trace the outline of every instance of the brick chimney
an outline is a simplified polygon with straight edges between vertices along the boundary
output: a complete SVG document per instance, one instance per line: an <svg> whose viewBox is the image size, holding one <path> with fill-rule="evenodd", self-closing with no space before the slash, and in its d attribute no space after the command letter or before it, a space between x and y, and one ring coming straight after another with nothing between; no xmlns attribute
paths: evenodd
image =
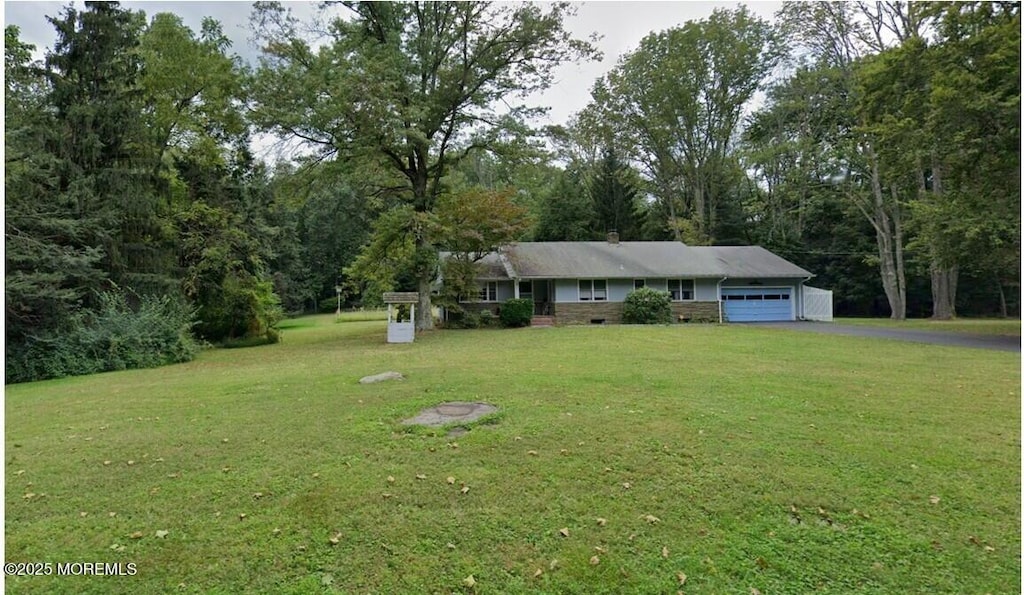
<svg viewBox="0 0 1024 595"><path fill-rule="evenodd" d="M607 242L610 244L619 244L619 234L615 231L610 231L607 235Z"/></svg>

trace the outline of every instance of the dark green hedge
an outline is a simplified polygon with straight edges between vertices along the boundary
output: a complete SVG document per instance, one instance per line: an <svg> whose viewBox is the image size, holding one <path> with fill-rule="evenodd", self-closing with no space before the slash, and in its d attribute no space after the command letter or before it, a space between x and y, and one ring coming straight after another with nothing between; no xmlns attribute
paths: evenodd
<svg viewBox="0 0 1024 595"><path fill-rule="evenodd" d="M506 327L523 327L529 325L533 316L534 306L533 301L529 299L518 298L514 298L505 301L502 305L500 313L501 324Z"/></svg>
<svg viewBox="0 0 1024 595"><path fill-rule="evenodd" d="M627 324L663 324L670 323L672 319L670 295L666 292L658 291L644 286L631 292L626 297L623 308L623 322Z"/></svg>

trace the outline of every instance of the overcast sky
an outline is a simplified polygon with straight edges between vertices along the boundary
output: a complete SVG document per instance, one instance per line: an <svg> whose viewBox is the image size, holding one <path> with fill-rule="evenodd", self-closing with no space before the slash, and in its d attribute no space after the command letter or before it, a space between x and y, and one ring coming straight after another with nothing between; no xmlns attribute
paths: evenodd
<svg viewBox="0 0 1024 595"><path fill-rule="evenodd" d="M535 105L551 107L548 124L564 124L572 114L582 109L590 101L589 92L594 80L614 67L621 55L637 48L641 39L647 34L708 17L716 7L735 8L739 2L659 2L594 1L578 4L578 13L564 24L576 37L587 38L592 32L601 35L602 39L597 44L604 56L602 61L576 65L564 65L557 71L557 82L549 91L536 97ZM251 9L251 2L210 2L122 1L124 7L145 12L148 17L161 12L172 12L180 15L187 26L198 32L203 17L210 16L221 22L226 35L233 40L232 51L252 62L258 53L249 43L248 19ZM53 27L44 17L58 15L68 2L39 1L25 2L7 0L4 4L5 25L13 24L21 27L21 40L37 45L37 56L41 57L52 45L55 37ZM781 6L782 2L743 2L751 12L769 20ZM285 2L298 15L313 14L313 2ZM78 8L84 8L84 2L79 1L72 3Z"/></svg>

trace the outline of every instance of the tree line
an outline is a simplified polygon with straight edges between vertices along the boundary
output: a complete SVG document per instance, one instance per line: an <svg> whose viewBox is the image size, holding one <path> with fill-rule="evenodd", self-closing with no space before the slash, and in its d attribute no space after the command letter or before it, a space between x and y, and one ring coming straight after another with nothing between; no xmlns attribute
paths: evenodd
<svg viewBox="0 0 1024 595"><path fill-rule="evenodd" d="M458 295L472 292L473 263L497 245L514 240L596 240L615 229L623 240L678 240L693 244L760 244L817 274L814 284L835 290L837 314L906 316L1019 315L1020 225L1020 20L1019 3L788 3L771 23L739 7L648 36L593 85L590 103L565 124L537 128L543 107L530 107L523 97L552 86L557 65L599 57L591 40L574 38L563 25L575 8L570 4L519 5L479 2L346 3L323 6L313 21L301 22L280 2L256 2L251 16L252 34L261 51L256 65L235 57L219 23L209 18L194 32L175 15L129 11L114 3L91 3L48 17L58 36L43 60L35 61L15 26L5 29L5 280L8 382L189 359L201 343L244 344L277 341L276 323L287 314L335 309L339 289L346 306L374 306L385 289L420 291L422 312L433 302L458 308ZM256 135L275 137L297 150L266 163L251 148ZM438 275L445 275L445 293L430 297Z"/></svg>

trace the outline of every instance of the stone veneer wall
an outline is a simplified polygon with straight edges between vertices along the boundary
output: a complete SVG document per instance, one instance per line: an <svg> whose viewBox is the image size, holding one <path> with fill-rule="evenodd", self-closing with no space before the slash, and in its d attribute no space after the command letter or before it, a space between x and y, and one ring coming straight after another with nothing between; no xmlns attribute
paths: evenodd
<svg viewBox="0 0 1024 595"><path fill-rule="evenodd" d="M557 324L590 324L593 319L604 319L607 324L621 324L623 302L606 302L576 303L553 303L553 314Z"/></svg>
<svg viewBox="0 0 1024 595"><path fill-rule="evenodd" d="M675 302L671 304L673 319L674 322L719 322L719 302L715 301L696 301L692 302Z"/></svg>
<svg viewBox="0 0 1024 595"><path fill-rule="evenodd" d="M593 302L591 303L555 303L553 312L557 324L590 324L592 320L603 319L608 324L621 324L622 318L623 302ZM671 304L673 322L691 321L696 322L719 322L719 305L717 301L696 301L694 302L676 302Z"/></svg>

